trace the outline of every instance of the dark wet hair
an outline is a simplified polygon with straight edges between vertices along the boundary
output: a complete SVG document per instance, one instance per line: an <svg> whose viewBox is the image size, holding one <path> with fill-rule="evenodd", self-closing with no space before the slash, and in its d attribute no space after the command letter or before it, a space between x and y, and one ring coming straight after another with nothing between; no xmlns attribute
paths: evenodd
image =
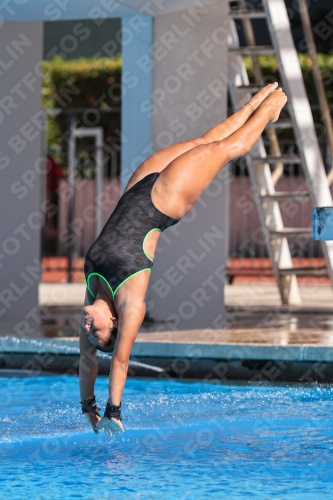
<svg viewBox="0 0 333 500"><path fill-rule="evenodd" d="M118 326L114 326L110 329L109 333L109 337L108 341L104 344L103 345L97 344L96 349L106 353L111 353L113 352L117 336L118 330Z"/></svg>

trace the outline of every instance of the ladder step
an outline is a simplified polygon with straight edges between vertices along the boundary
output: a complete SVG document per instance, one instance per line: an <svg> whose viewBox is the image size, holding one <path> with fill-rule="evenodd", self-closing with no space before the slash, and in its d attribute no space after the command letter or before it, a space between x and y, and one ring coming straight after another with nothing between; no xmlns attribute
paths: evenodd
<svg viewBox="0 0 333 500"><path fill-rule="evenodd" d="M279 274L283 275L294 274L298 276L327 276L328 274L327 267L325 266L308 266L304 267L282 268L278 269L279 273Z"/></svg>
<svg viewBox="0 0 333 500"><path fill-rule="evenodd" d="M242 19L246 18L249 19L253 19L266 18L266 15L264 11L260 10L256 11L242 10L238 10L234 9L236 10L231 10L229 14L233 19Z"/></svg>
<svg viewBox="0 0 333 500"><path fill-rule="evenodd" d="M288 129L293 127L291 120L285 119L283 120L277 120L279 121L272 123L270 123L266 126L280 129Z"/></svg>
<svg viewBox="0 0 333 500"><path fill-rule="evenodd" d="M312 236L313 232L313 228L284 228L279 230L273 229L268 229L272 238L285 237L296 237L304 235Z"/></svg>
<svg viewBox="0 0 333 500"><path fill-rule="evenodd" d="M308 205L319 205L323 199L333 201L328 188L319 148L315 145L304 145L304 140L314 132L309 105L309 100L304 90L302 75L298 63L293 69L292 82L289 81L288 65L291 58L297 61L297 54L292 38L290 24L284 0L266 0L256 8L246 6L245 0L229 4L230 22L228 62L230 99L234 112L241 108L251 98L254 93L260 91L266 79L259 66L254 68L255 72L247 70L246 61L252 59L254 64L258 62L258 56L272 54L276 60L282 82L289 100L277 122L267 124L263 133L246 158L253 192L259 194L259 208L261 227L269 237L266 240L268 252L272 259L272 270L279 286L282 304L301 304L301 297L295 276L330 277L332 282L333 258L333 251L328 242L324 242L327 268L324 259L320 259L320 265L316 265L316 259L293 259L294 244L300 243L303 250L313 241L313 230L311 222L304 212L304 225L301 217L299 222L291 222L284 228L283 200L289 200L300 205L302 199ZM294 166L292 170L298 170L302 167L307 185L286 186L274 193L274 187L287 168ZM261 19L266 20L272 41L261 42L254 39L253 26L257 11ZM279 135L283 142L285 132L289 140L296 143L298 149L288 151L282 148ZM248 45L239 47L240 42L238 28L243 25L243 43ZM293 281L289 287L284 284L289 278ZM292 105L296 100L300 106Z"/></svg>
<svg viewBox="0 0 333 500"><path fill-rule="evenodd" d="M299 200L301 201L310 197L310 193L305 191L295 192L290 192L286 191L288 192L277 192L270 194L261 195L261 199L265 200L280 201L286 200L289 199Z"/></svg>
<svg viewBox="0 0 333 500"><path fill-rule="evenodd" d="M275 50L273 46L261 46L257 45L259 46L250 46L233 48L229 48L228 50L230 55L242 55L263 54L275 54Z"/></svg>
<svg viewBox="0 0 333 500"><path fill-rule="evenodd" d="M280 156L268 155L265 157L251 157L252 162L255 164L261 164L265 163L276 164L281 162L283 163L296 164L300 164L301 160L299 156L295 155L282 155Z"/></svg>
<svg viewBox="0 0 333 500"><path fill-rule="evenodd" d="M253 93L255 93L265 87L260 85L254 84L250 84L248 85L242 85L234 87L235 91L238 92L243 92L247 91Z"/></svg>

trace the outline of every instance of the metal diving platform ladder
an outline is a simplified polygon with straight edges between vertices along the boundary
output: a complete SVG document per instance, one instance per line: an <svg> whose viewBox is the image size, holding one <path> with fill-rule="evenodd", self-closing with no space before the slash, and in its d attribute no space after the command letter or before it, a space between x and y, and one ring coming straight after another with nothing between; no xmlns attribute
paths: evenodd
<svg viewBox="0 0 333 500"><path fill-rule="evenodd" d="M245 159L258 208L260 221L265 234L268 252L281 297L282 304L301 305L301 298L296 276L316 276L328 275L333 283L333 241L321 242L327 266L307 267L294 267L289 244L290 239L302 236L312 238L312 220L307 228L285 227L282 218L280 203L287 200L302 201L309 199L313 206L333 206L332 198L315 130L311 109L307 96L296 50L294 44L284 0L262 0L263 10L251 11L246 8L245 0L238 0L236 10L233 6L236 2L231 2L229 26L228 79L229 91L232 107L235 112L248 101L254 93L264 86L264 81L258 58L259 54L274 54L277 58L282 85L288 97L287 108L290 118L282 119L268 125L265 131L269 146L269 154L266 150L262 135ZM275 191L275 185L283 173L284 164L300 164L307 184L307 191L281 192ZM279 130L287 128L293 129L298 151L298 155L286 155L281 153L278 137ZM271 39L272 46L256 46L251 19L266 19ZM244 54L252 57L255 84L250 84L243 58ZM243 29L247 46L241 48L234 19L240 19L243 24Z"/></svg>

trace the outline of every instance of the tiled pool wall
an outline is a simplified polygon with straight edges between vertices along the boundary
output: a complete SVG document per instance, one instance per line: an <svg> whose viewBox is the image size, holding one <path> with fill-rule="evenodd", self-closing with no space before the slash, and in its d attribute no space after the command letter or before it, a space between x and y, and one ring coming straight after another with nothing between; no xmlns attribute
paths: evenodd
<svg viewBox="0 0 333 500"><path fill-rule="evenodd" d="M218 383L227 380L282 382L333 382L333 348L316 346L278 346L213 344L160 343L138 342L133 349L128 373L129 377L147 377L163 379L174 378L193 378ZM47 371L77 375L79 367L79 351L77 339L16 339L8 337L0 339L0 369L16 369L41 372ZM100 375L108 375L110 366L110 355L99 353L98 358Z"/></svg>

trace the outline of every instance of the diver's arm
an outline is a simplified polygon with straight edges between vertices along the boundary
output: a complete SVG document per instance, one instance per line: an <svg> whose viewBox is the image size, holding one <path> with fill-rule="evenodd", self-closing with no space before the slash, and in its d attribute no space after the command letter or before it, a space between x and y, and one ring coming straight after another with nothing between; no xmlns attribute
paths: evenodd
<svg viewBox="0 0 333 500"><path fill-rule="evenodd" d="M92 345L87 337L83 326L80 324L80 353L79 370L80 392L81 401L91 399L94 395L94 391L95 383L98 371L98 366L96 352L96 348Z"/></svg>
<svg viewBox="0 0 333 500"><path fill-rule="evenodd" d="M88 401L94 397L94 391L95 383L98 371L98 365L96 353L96 348L92 345L87 337L83 324L83 316L81 319L79 332L80 336L79 341L80 349L79 372L80 396L81 402ZM88 412L84 414L86 418L90 423L92 425L94 432L97 432L96 426L100 418L97 414ZM85 305L90 303L86 294Z"/></svg>
<svg viewBox="0 0 333 500"><path fill-rule="evenodd" d="M130 353L140 327L144 318L145 310L145 305L143 300L139 302L130 301L128 306L125 306L118 309L119 313L119 322L117 338L112 357L109 380L109 389L108 408L119 413L123 391L126 382ZM105 433L112 434L124 431L120 417L114 416L102 417L97 427L99 430L103 429Z"/></svg>
<svg viewBox="0 0 333 500"><path fill-rule="evenodd" d="M129 303L122 308L120 313L119 320L118 334L112 358L109 383L109 404L119 406L121 401L122 396L127 376L128 367L130 354L139 330L144 318L145 312L145 305L144 301L137 300Z"/></svg>
<svg viewBox="0 0 333 500"><path fill-rule="evenodd" d="M94 396L94 388L98 370L98 365L96 353L96 349L89 340L86 333L83 322L83 312L81 318L79 332L80 359L79 366L80 396L82 401L90 399ZM85 297L84 306L92 304L93 299L87 289Z"/></svg>

